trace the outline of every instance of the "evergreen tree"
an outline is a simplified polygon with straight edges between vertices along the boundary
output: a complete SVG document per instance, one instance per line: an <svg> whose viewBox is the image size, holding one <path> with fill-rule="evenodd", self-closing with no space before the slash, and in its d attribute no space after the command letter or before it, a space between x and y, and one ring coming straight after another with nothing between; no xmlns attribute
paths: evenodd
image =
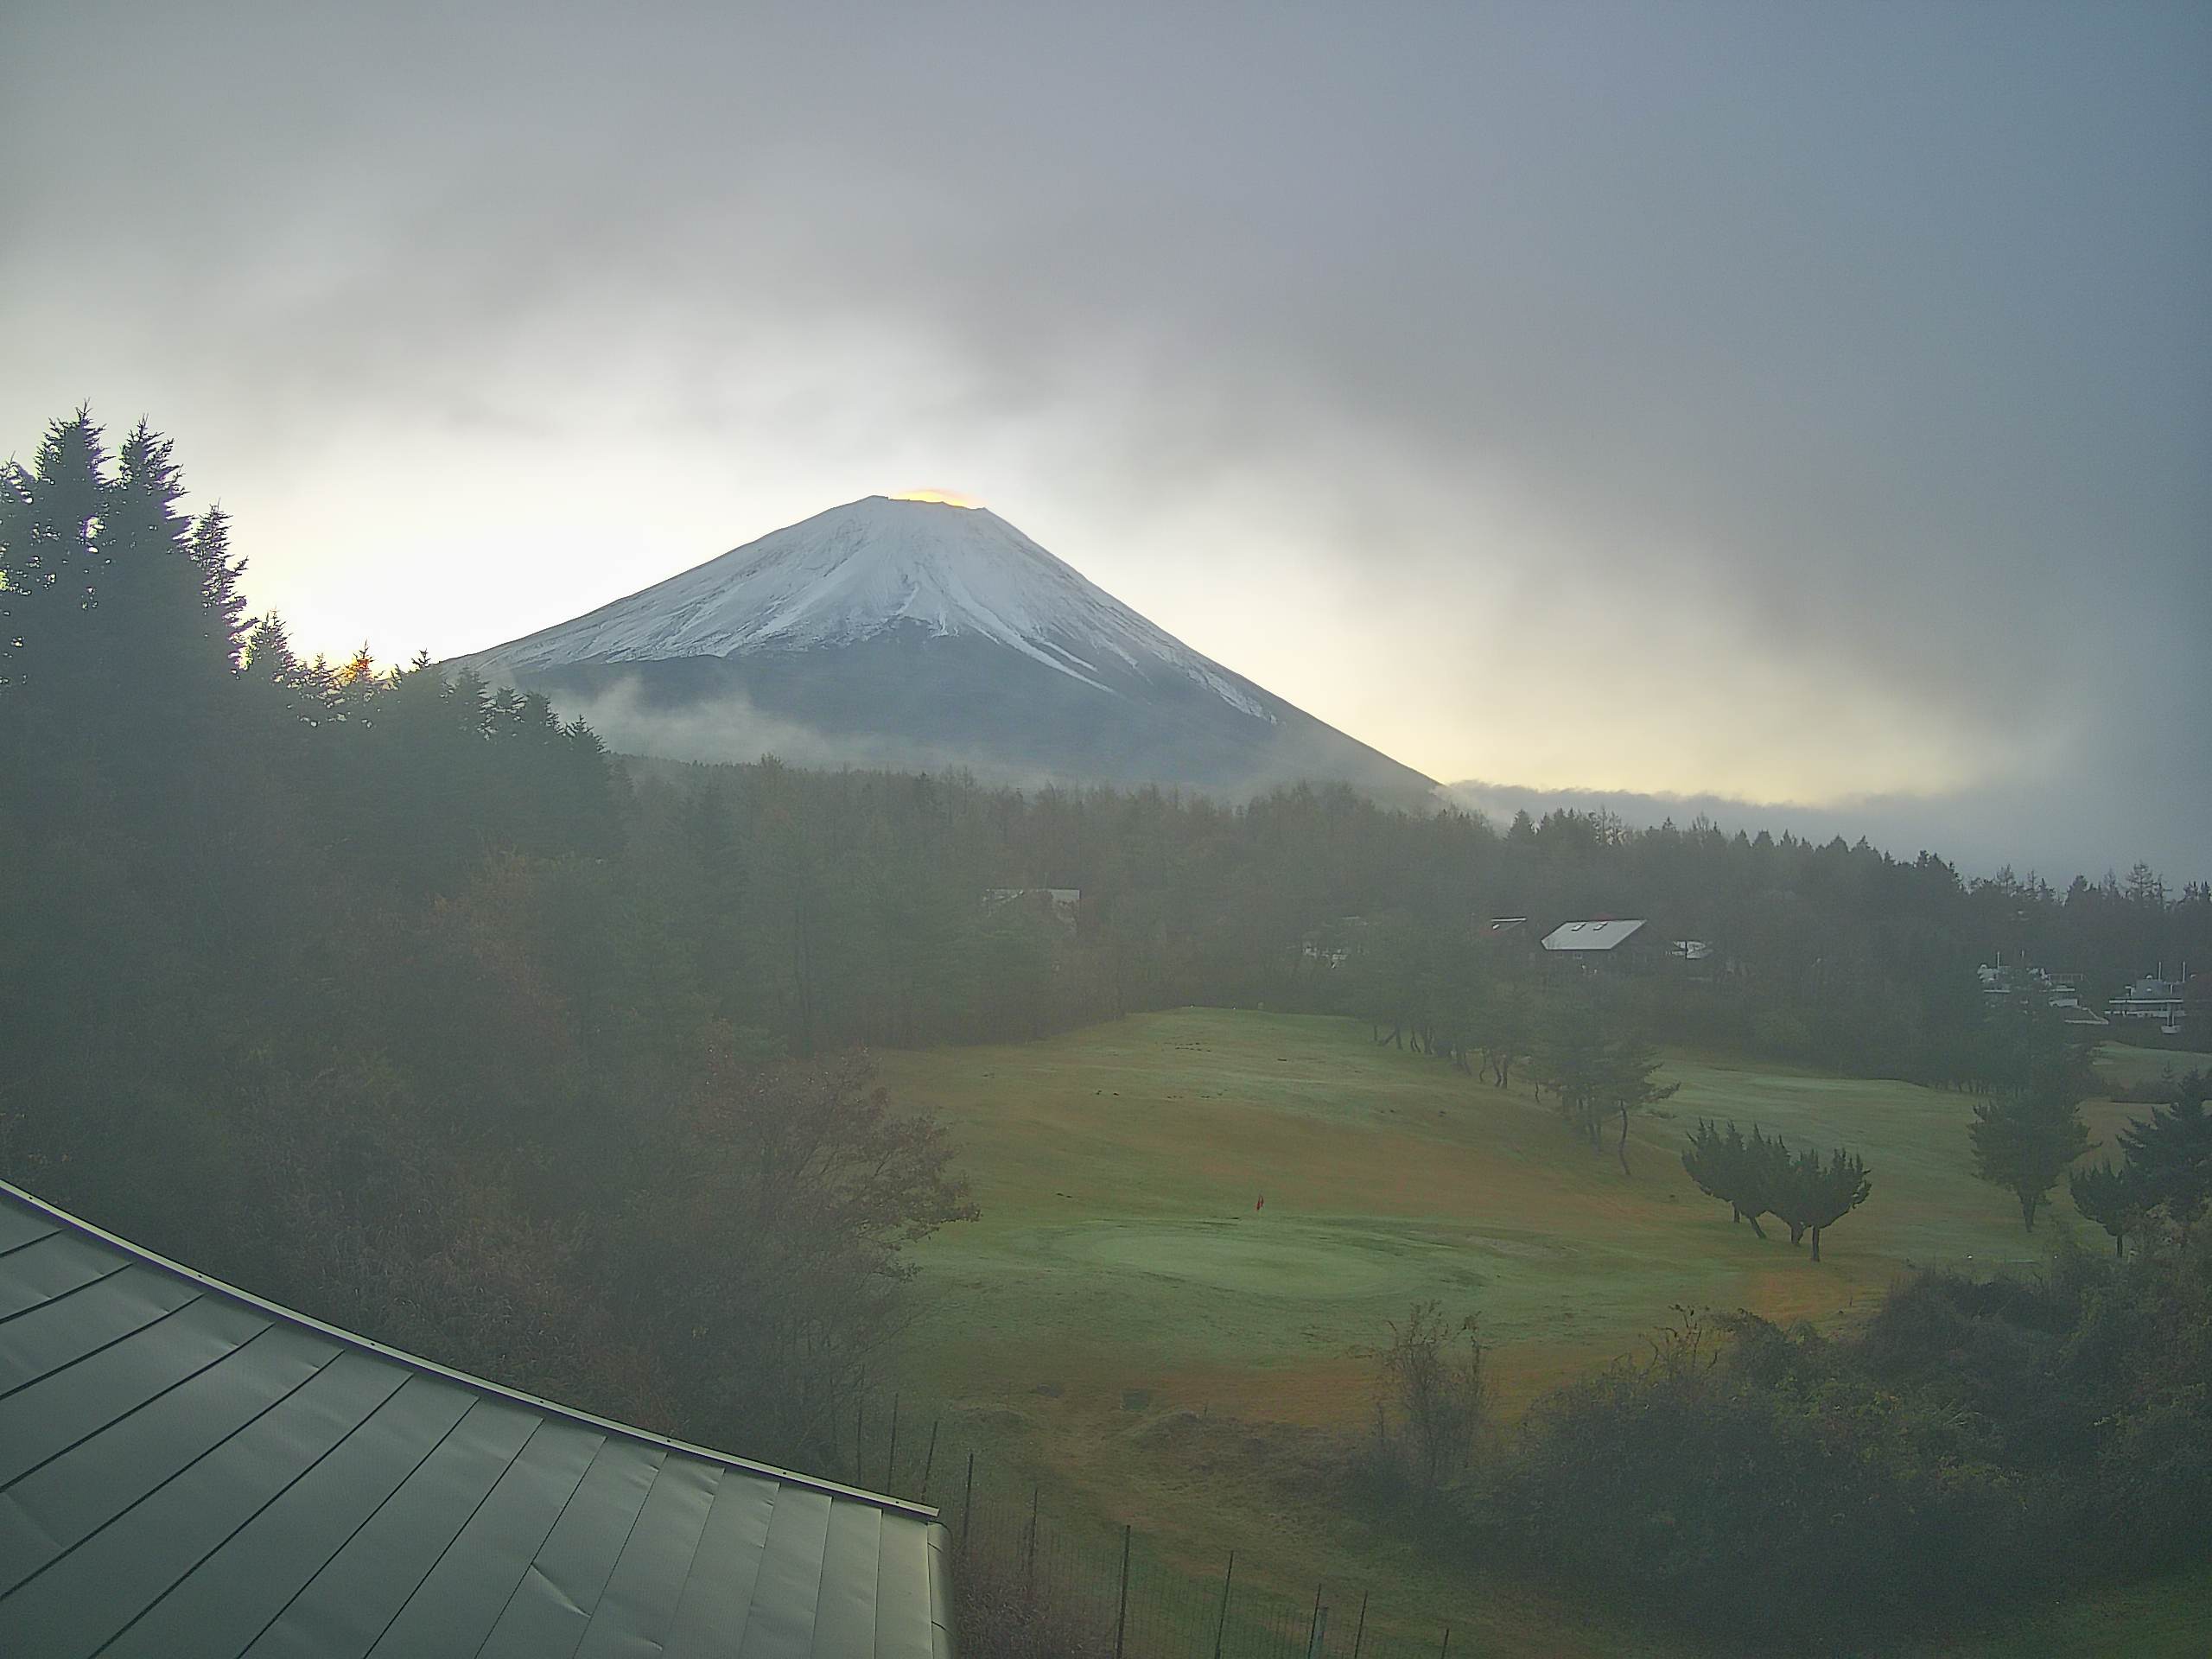
<svg viewBox="0 0 2212 1659"><path fill-rule="evenodd" d="M2173 1103L2153 1109L2151 1117L2119 1132L2118 1139L2126 1160L2127 1177L2144 1209L2161 1208L2186 1234L2212 1200L2212 1113L2207 1109L2208 1076L2201 1071L2193 1071L2178 1081Z"/></svg>
<svg viewBox="0 0 2212 1659"><path fill-rule="evenodd" d="M1993 1103L1977 1103L1969 1132L1978 1177L2015 1195L2025 1225L2032 1232L2037 1211L2069 1165L2094 1144L2080 1115L2078 1094L2056 1079L2050 1079Z"/></svg>
<svg viewBox="0 0 2212 1659"><path fill-rule="evenodd" d="M82 408L73 416L49 425L30 469L10 465L0 496L0 600L5 600L7 626L0 634L0 684L29 693L48 715L68 709L74 689L99 671L82 638L87 617L98 603L96 531L107 499L106 457L99 431Z"/></svg>
<svg viewBox="0 0 2212 1659"><path fill-rule="evenodd" d="M2071 1171L2068 1178L2069 1195L2078 1213L2097 1224L2114 1239L2116 1254L2125 1256L2125 1236L2139 1226L2145 1207L2141 1185L2128 1164L2115 1167L2107 1161Z"/></svg>
<svg viewBox="0 0 2212 1659"><path fill-rule="evenodd" d="M1675 1096L1681 1088L1680 1083L1661 1084L1656 1077L1661 1061L1656 1047L1641 1038L1624 1035L1605 1046L1599 1095L1604 1109L1618 1116L1619 1132L1617 1153L1624 1176L1631 1173L1625 1154L1631 1114Z"/></svg>
<svg viewBox="0 0 2212 1659"><path fill-rule="evenodd" d="M1809 1233L1812 1260L1821 1261L1821 1233L1864 1202L1871 1192L1870 1173L1860 1157L1837 1147L1825 1163L1815 1152L1807 1150L1789 1165L1787 1174L1781 1181L1777 1211L1789 1227L1793 1244Z"/></svg>
<svg viewBox="0 0 2212 1659"><path fill-rule="evenodd" d="M1609 1106L1607 1094L1611 1047L1602 1033L1595 1008L1586 998L1562 998L1548 1008L1538 1026L1530 1063L1541 1089L1551 1090L1556 1112L1571 1128L1584 1135L1594 1150L1599 1146L1599 1131Z"/></svg>

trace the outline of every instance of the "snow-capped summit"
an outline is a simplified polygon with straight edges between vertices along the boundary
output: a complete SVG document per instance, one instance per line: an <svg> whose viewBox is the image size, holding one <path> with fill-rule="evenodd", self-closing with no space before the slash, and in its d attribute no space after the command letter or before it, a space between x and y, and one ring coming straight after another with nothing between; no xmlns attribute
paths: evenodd
<svg viewBox="0 0 2212 1659"><path fill-rule="evenodd" d="M582 714L620 747L682 759L753 759L769 750L801 761L917 769L958 765L995 777L1255 788L1296 778L1340 779L1395 794L1426 793L1430 781L1333 729L1200 653L1114 598L989 510L936 499L873 496L823 512L585 615L454 663L495 682L547 691L565 711Z"/></svg>
<svg viewBox="0 0 2212 1659"><path fill-rule="evenodd" d="M522 671L566 664L632 662L853 645L909 624L938 637L967 635L994 641L1103 690L1102 671L1167 666L1257 719L1273 716L1224 670L1121 603L989 510L930 500L876 495L828 510L616 602L474 659L480 672L496 665Z"/></svg>

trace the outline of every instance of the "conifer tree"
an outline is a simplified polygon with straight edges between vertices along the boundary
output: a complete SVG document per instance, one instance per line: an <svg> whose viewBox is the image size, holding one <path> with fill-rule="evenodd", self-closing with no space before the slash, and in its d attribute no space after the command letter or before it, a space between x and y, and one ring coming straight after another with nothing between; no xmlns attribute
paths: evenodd
<svg viewBox="0 0 2212 1659"><path fill-rule="evenodd" d="M1782 1185L1778 1211L1790 1229L1793 1244L1809 1233L1812 1261L1821 1261L1821 1233L1864 1202L1872 1190L1869 1173L1862 1159L1837 1147L1825 1162L1813 1151L1803 1152L1789 1166Z"/></svg>
<svg viewBox="0 0 2212 1659"><path fill-rule="evenodd" d="M1603 1109L1619 1117L1619 1135L1617 1152L1624 1175L1631 1173L1625 1154L1631 1114L1675 1096L1681 1086L1679 1083L1660 1084L1656 1075L1661 1061L1656 1047L1639 1037L1624 1036L1605 1046L1599 1088Z"/></svg>
<svg viewBox="0 0 2212 1659"><path fill-rule="evenodd" d="M2178 1081L2173 1103L2153 1109L2151 1117L2119 1132L2118 1140L2126 1158L2128 1176L2143 1208L2161 1207L2185 1235L2212 1201L2212 1113L2207 1110L2208 1076L2194 1071Z"/></svg>
<svg viewBox="0 0 2212 1659"><path fill-rule="evenodd" d="M93 672L81 639L88 614L96 607L96 532L107 498L106 459L99 429L82 409L48 428L30 468L10 466L0 497L0 598L5 599L7 626L0 634L0 684L27 690L48 711L67 708L75 683Z"/></svg>
<svg viewBox="0 0 2212 1659"><path fill-rule="evenodd" d="M2037 1084L1992 1103L1977 1103L1969 1132L1978 1177L2015 1195L2026 1228L2032 1232L2037 1212L2069 1165L2094 1144L2080 1116L2079 1096L2056 1078L2046 1078Z"/></svg>
<svg viewBox="0 0 2212 1659"><path fill-rule="evenodd" d="M2117 1167L2107 1161L2069 1172L2068 1179L2069 1195L2077 1212L2097 1224L2114 1239L2116 1254L2125 1257L2125 1237L2139 1227L2145 1207L2141 1185L2126 1163Z"/></svg>

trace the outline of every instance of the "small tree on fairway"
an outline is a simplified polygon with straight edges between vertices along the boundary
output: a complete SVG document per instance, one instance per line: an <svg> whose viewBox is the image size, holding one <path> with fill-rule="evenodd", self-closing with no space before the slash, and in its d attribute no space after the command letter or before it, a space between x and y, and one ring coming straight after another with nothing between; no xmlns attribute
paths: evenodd
<svg viewBox="0 0 2212 1659"><path fill-rule="evenodd" d="M2069 1172L2068 1179L2070 1197L2078 1213L2101 1225L2114 1239L2116 1254L2125 1256L2125 1236L2139 1227L2145 1207L2141 1186L2129 1165L2115 1167L2107 1161Z"/></svg>
<svg viewBox="0 0 2212 1659"><path fill-rule="evenodd" d="M1605 1041L1598 1026L1594 1010L1586 1001L1573 1000L1558 1002L1548 1011L1537 1031L1529 1063L1540 1085L1552 1090L1556 1110L1570 1128L1582 1134L1594 1150L1600 1147L1599 1132L1608 1108L1606 1101L1611 1046Z"/></svg>
<svg viewBox="0 0 2212 1659"><path fill-rule="evenodd" d="M1969 1132L1979 1177L2012 1193L2018 1202L2025 1227L2032 1232L2037 1213L2068 1166L2094 1144L2080 1116L2079 1096L2049 1078L2036 1086L1994 1103L1978 1103L1974 1109L1974 1122Z"/></svg>
<svg viewBox="0 0 2212 1659"><path fill-rule="evenodd" d="M1750 1141L1743 1143L1737 1191L1732 1198L1763 1240L1766 1236L1758 1221L1761 1215L1778 1214L1783 1186L1790 1167L1790 1155L1782 1137L1766 1138L1756 1123ZM1738 1139L1732 1122L1731 1133L1732 1143Z"/></svg>
<svg viewBox="0 0 2212 1659"><path fill-rule="evenodd" d="M1754 1204L1751 1194L1761 1185L1752 1167L1753 1154L1737 1125L1732 1122L1725 1135L1713 1123L1701 1119L1691 1136L1691 1144L1681 1154L1682 1166L1695 1185L1709 1196L1731 1205L1732 1225L1748 1220L1762 1240L1766 1236L1758 1221L1764 1204Z"/></svg>
<svg viewBox="0 0 2212 1659"><path fill-rule="evenodd" d="M1625 1151L1630 1113L1672 1097L1680 1090L1680 1083L1660 1084L1655 1076L1660 1062L1657 1051L1649 1043L1635 1038L1624 1038L1607 1046L1604 1054L1599 1095L1604 1109L1618 1115L1619 1120L1618 1159L1624 1175L1631 1174Z"/></svg>
<svg viewBox="0 0 2212 1659"><path fill-rule="evenodd" d="M1812 1260L1821 1261L1821 1231L1845 1217L1866 1198L1871 1190L1870 1173L1860 1157L1837 1147L1824 1164L1816 1153L1807 1150L1789 1165L1777 1210L1789 1227L1793 1244L1809 1233Z"/></svg>
<svg viewBox="0 0 2212 1659"><path fill-rule="evenodd" d="M1700 1120L1690 1137L1690 1144L1681 1155L1683 1168L1696 1186L1708 1196L1732 1205L1732 1224L1744 1221L1743 1211L1732 1197L1740 1164L1742 1137L1732 1123L1726 1136L1711 1121Z"/></svg>
<svg viewBox="0 0 2212 1659"><path fill-rule="evenodd" d="M1474 1039L1495 1085L1509 1088L1514 1064L1529 1057L1532 1041L1533 1013L1528 988L1518 976L1502 973L1485 986L1485 993L1474 1012Z"/></svg>

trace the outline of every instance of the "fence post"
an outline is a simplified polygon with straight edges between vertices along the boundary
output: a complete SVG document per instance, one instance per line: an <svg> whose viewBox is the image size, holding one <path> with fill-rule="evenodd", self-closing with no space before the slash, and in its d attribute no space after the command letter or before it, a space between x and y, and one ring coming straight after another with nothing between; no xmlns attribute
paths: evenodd
<svg viewBox="0 0 2212 1659"><path fill-rule="evenodd" d="M1309 1638L1306 1659L1324 1659L1329 1610L1325 1605L1318 1609Z"/></svg>
<svg viewBox="0 0 2212 1659"><path fill-rule="evenodd" d="M864 1396L856 1403L855 1430L855 1482L856 1485L865 1481L862 1465L864 1439L864 1420L865 1401Z"/></svg>
<svg viewBox="0 0 2212 1659"><path fill-rule="evenodd" d="M1451 1628L1447 1623L1444 1628L1442 1643L1440 1652L1440 1659L1448 1659Z"/></svg>
<svg viewBox="0 0 2212 1659"><path fill-rule="evenodd" d="M1121 1565L1114 1650L1115 1659L1123 1659L1125 1627L1128 1590L1132 1527L1125 1522Z"/></svg>
<svg viewBox="0 0 2212 1659"><path fill-rule="evenodd" d="M883 1490L887 1494L892 1493L897 1447L899 1412L899 1396L894 1392L893 1413L887 1457L886 1473Z"/></svg>
<svg viewBox="0 0 2212 1659"><path fill-rule="evenodd" d="M976 1453L971 1450L968 1456L963 1497L960 1551L961 1557L964 1561L972 1518L972 1497Z"/></svg>
<svg viewBox="0 0 2212 1659"><path fill-rule="evenodd" d="M931 1431L921 1479L919 1495L920 1501L926 1502L941 1420L933 1420Z"/></svg>
<svg viewBox="0 0 2212 1659"><path fill-rule="evenodd" d="M1370 1592L1363 1591L1356 1630L1355 1642L1351 1659L1359 1659L1363 1642L1363 1630Z"/></svg>
<svg viewBox="0 0 2212 1659"><path fill-rule="evenodd" d="M1038 1534L1039 1500L1041 1490L1041 1483L1033 1483L1032 1511L1029 1521L1026 1554L1026 1594L1033 1599L1034 1591L1034 1574Z"/></svg>
<svg viewBox="0 0 2212 1659"><path fill-rule="evenodd" d="M1233 1549L1229 1554L1217 1631L1217 1637L1212 1659L1221 1659L1233 1579L1235 1553Z"/></svg>
<svg viewBox="0 0 2212 1659"><path fill-rule="evenodd" d="M1321 1618L1321 1602L1325 1581L1317 1582L1317 1589L1313 1609L1309 1618L1308 1647L1309 1659L1313 1649L1314 1634Z"/></svg>

